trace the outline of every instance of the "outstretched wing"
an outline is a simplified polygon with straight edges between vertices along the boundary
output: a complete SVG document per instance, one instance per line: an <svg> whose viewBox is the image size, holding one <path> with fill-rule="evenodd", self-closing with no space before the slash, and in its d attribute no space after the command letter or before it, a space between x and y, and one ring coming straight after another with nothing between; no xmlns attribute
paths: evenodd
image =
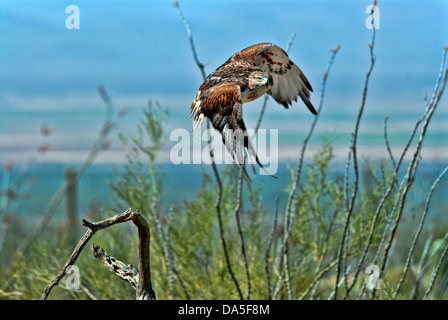
<svg viewBox="0 0 448 320"><path fill-rule="evenodd" d="M287 53L279 47L271 43L260 43L246 48L230 57L227 62L242 60L247 60L251 61L262 70L273 77L273 85L268 93L280 104L287 108L291 105L293 100L296 101L299 96L313 114L318 114L310 101L310 94L313 90L307 78L298 66L289 58Z"/></svg>

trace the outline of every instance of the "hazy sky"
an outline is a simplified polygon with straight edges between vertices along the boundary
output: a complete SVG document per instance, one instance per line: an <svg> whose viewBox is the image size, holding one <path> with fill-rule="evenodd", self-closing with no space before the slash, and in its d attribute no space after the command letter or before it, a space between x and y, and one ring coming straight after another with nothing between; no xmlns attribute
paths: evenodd
<svg viewBox="0 0 448 320"><path fill-rule="evenodd" d="M189 110L191 102L202 82L201 74L194 62L185 27L171 1L41 1L0 0L0 109L3 113L0 119L0 149L9 150L20 147L24 150L33 150L32 138L43 123L53 127L60 144L52 140L52 150L59 148L83 149L88 147L101 123L104 106L96 91L97 85L104 85L118 107L125 105L135 107L121 128L134 128L148 99L154 99L170 109L172 126L190 129ZM373 2L364 0L342 1L250 1L210 0L206 1L180 1L180 7L192 30L199 59L206 64L206 72L210 73L234 53L252 44L269 41L285 47L292 33L297 34L289 55L302 69L313 86L312 102L318 106L323 74L333 49L341 45L327 84L324 109L316 133L336 132L344 154L347 147L361 101L365 76L370 63L369 49L372 33L366 26L366 8ZM367 104L360 133L364 135L360 142L370 146L375 142L384 152L383 129L384 117L390 116L391 143L401 146L406 142L414 124L425 109L423 98L425 91L430 94L436 80L444 47L448 46L448 1L407 1L378 0L380 30L376 31L375 53L376 61L369 87ZM270 100L262 125L268 128L280 128L286 144L296 145L303 140L313 117L300 101L287 111ZM430 143L448 158L447 100L444 96L431 125ZM249 128L255 125L263 98L245 105L245 121ZM80 16L80 29L66 29L67 5L78 5Z"/></svg>
<svg viewBox="0 0 448 320"><path fill-rule="evenodd" d="M185 29L171 1L13 1L1 0L0 5L0 103L8 97L58 97L94 93L97 85L102 84L117 95L145 95L157 98L193 97L201 82L201 76L193 61ZM372 32L366 28L366 8L372 1L214 1L180 1L180 6L192 29L199 57L207 66L208 74L236 51L259 42L269 41L285 47L292 32L297 34L289 55L306 73L317 92L320 88L321 77L330 55L329 50L341 44L341 50L331 75L339 80L328 89L347 98L355 91L357 97L369 63L368 46ZM371 87L373 94L380 93L383 98L421 100L424 92L431 90L437 74L443 48L448 45L448 1L396 1L378 1L380 12L380 28L377 32L375 80ZM67 18L66 7L74 2L80 9L80 30L67 30L65 23ZM2 104L0 108L15 106Z"/></svg>

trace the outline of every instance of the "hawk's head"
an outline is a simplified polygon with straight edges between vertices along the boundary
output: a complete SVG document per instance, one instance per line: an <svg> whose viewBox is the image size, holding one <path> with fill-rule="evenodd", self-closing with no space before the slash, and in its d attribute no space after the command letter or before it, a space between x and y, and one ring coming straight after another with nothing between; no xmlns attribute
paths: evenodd
<svg viewBox="0 0 448 320"><path fill-rule="evenodd" d="M259 97L265 93L271 88L273 84L273 80L272 76L264 72L255 71L251 73L247 79L247 88L242 94L243 103L251 101Z"/></svg>

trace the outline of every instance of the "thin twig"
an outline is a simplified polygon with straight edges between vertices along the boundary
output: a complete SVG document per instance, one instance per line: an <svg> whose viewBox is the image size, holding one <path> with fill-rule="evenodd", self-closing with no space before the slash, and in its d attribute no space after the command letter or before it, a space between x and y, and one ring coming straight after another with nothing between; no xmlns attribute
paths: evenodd
<svg viewBox="0 0 448 320"><path fill-rule="evenodd" d="M254 135L257 133L262 121L269 97L268 95L265 95L264 100L260 114L255 128L255 132ZM296 35L295 33L292 33L286 47L286 52L288 53L292 45ZM290 283L289 270L287 270L287 275L286 273L287 282L288 296L291 300L291 288ZM285 259L288 260L286 251L285 251ZM288 261L285 261L285 265L289 265ZM290 222L286 223L289 224L289 223ZM282 274L283 276L283 271Z"/></svg>
<svg viewBox="0 0 448 320"><path fill-rule="evenodd" d="M165 234L166 238L167 250L169 260L170 259L171 263L171 267L175 275L179 282L187 300L190 300L190 296L183 280L176 266L175 260L170 243L170 228L172 221L173 211L173 207L170 207L168 214L167 226Z"/></svg>
<svg viewBox="0 0 448 320"><path fill-rule="evenodd" d="M271 247L275 234L277 226L278 214L278 208L279 198L277 195L275 202L274 220L273 227L272 231L269 238L266 252L265 265L266 274L267 280L268 296L268 300L272 300L272 290L270 278L269 262L270 252Z"/></svg>
<svg viewBox="0 0 448 320"><path fill-rule="evenodd" d="M225 260L227 268L232 280L234 283L239 295L240 299L243 300L243 296L241 290L231 267L228 251L224 235L224 230L222 220L221 207L223 188L222 184L217 167L215 162L214 157L213 151L211 145L210 126L210 122L207 118L207 125L209 152L210 152L212 169L217 183L218 189L218 193L215 205L216 212L217 212L220 235ZM187 21L180 10L179 3L176 1L174 5L187 31L188 36L190 44L194 59L197 65L201 72L204 81L206 78L205 68L204 64L199 61L197 53L194 44L192 32L190 27Z"/></svg>
<svg viewBox="0 0 448 320"><path fill-rule="evenodd" d="M387 122L389 118L390 117L386 116L384 122L384 137L387 150L390 158L393 165L394 169L396 168L396 163L390 146L388 138L387 129Z"/></svg>
<svg viewBox="0 0 448 320"><path fill-rule="evenodd" d="M399 171L404 160L404 158L413 140L419 126L424 119L426 111L422 116L416 123L405 147L403 150L394 170L393 176L388 188L384 193L375 211L368 238L367 242L364 247L362 256L358 263L353 279L352 283L348 290L349 293L355 285L368 252L371 246L376 228L379 221L380 214L388 199L393 189L394 185L398 184ZM374 258L371 264L375 264L379 257L380 252L382 249L385 242L388 231L389 222L384 231L378 249Z"/></svg>
<svg viewBox="0 0 448 320"><path fill-rule="evenodd" d="M348 294L356 283L362 266L364 262L373 239L374 232L376 228L379 218L380 213L394 186L397 182L400 167L406 153L411 143L416 132L418 127L423 120L424 116L417 121L410 138L402 153L400 158L398 162L395 166L395 170L393 176L392 181L389 187L381 199L379 203L375 212L368 239L366 244L364 247L363 253L355 272L352 283L348 289ZM383 242L385 238L386 233L384 233L381 242ZM373 264L377 259L375 258Z"/></svg>
<svg viewBox="0 0 448 320"><path fill-rule="evenodd" d="M331 234L333 230L338 213L338 209L335 209L333 213L328 226L328 230L326 232L326 236L323 245L322 251L316 265L315 271L315 275L317 275L320 271L320 269L328 250L328 246L330 239Z"/></svg>
<svg viewBox="0 0 448 320"><path fill-rule="evenodd" d="M197 53L194 44L192 32L189 25L187 21L180 10L179 3L176 1L173 6L175 7L187 31L188 36L193 55L195 61L197 65L201 72L203 78L205 81L206 76L205 69L205 65L199 61Z"/></svg>
<svg viewBox="0 0 448 320"><path fill-rule="evenodd" d="M226 241L224 235L224 229L222 220L221 207L222 198L223 190L222 182L219 175L214 159L213 152L211 145L212 144L208 142L210 155L212 159L212 167L214 175L218 185L218 193L217 198L215 204L215 208L217 213L218 219L218 223L220 232L220 236L223 249L224 256L227 268L232 280L234 283L237 290L239 296L241 300L243 300L243 296L238 282L232 269L228 252ZM207 132L210 132L210 121L207 121Z"/></svg>
<svg viewBox="0 0 448 320"><path fill-rule="evenodd" d="M446 245L444 250L435 269L433 271L430 283L426 292L425 291L424 299L428 299L427 298L433 287L435 282L435 280L439 272L441 266L448 252L448 245Z"/></svg>
<svg viewBox="0 0 448 320"><path fill-rule="evenodd" d="M65 276L69 267L74 264L85 245L90 239L93 235L94 231L90 229L88 230L87 230L85 234L80 240L74 250L72 254L64 266L51 282L48 284L44 290L44 292L40 299L45 300L51 291L54 286L58 284L61 279Z"/></svg>
<svg viewBox="0 0 448 320"><path fill-rule="evenodd" d="M426 105L426 110L416 123L408 141L403 151L397 164L396 165L392 180L387 190L383 195L376 209L368 240L364 247L363 254L358 264L351 287L349 288L349 292L354 286L373 239L374 232L378 222L380 213L388 198L391 193L393 188L397 183L400 167L409 148L420 125L428 116L435 99L434 97L431 104ZM379 257L381 251L388 235L388 227L387 225L383 233L381 241L375 256L371 264L375 264ZM445 49L443 55L438 78L436 82L435 88L439 88L443 75L444 63L447 51L446 47ZM439 96L440 99L442 92L440 92L433 97ZM446 82L446 74L445 76L445 84ZM392 239L390 235L388 239Z"/></svg>
<svg viewBox="0 0 448 320"><path fill-rule="evenodd" d="M292 227L292 208L295 197L301 176L305 152L309 141L313 133L322 110L324 101L326 85L330 69L333 64L335 57L341 47L339 45L336 49L332 50L332 54L323 76L322 85L318 110L313 122L307 135L303 142L300 157L295 172L295 176L289 194L286 207L285 214L285 233L280 253L284 256L286 247L290 231ZM283 277L281 276L278 281L277 286L278 288L281 281L283 281Z"/></svg>
<svg viewBox="0 0 448 320"><path fill-rule="evenodd" d="M439 70L439 73L437 79L436 84L434 87L431 99L429 103L428 102L427 107L431 106L436 98L438 92L443 78L443 71L445 64L447 54L448 50L448 47L445 47L443 51L443 53L441 63Z"/></svg>
<svg viewBox="0 0 448 320"><path fill-rule="evenodd" d="M438 243L432 252L430 256L423 267L422 268L422 273L426 271L430 265L435 256L441 248L443 244L447 242L448 240L448 231L439 243L438 241Z"/></svg>
<svg viewBox="0 0 448 320"><path fill-rule="evenodd" d="M308 294L315 286L322 277L327 273L336 265L338 260L335 260L332 262L325 268L318 273L305 291L299 299L299 300L303 300Z"/></svg>
<svg viewBox="0 0 448 320"><path fill-rule="evenodd" d="M339 260L343 257L343 252L352 214L354 209L355 201L358 193L359 179L359 174L357 152L357 140L360 123L366 103L368 86L376 58L374 56L373 52L375 41L375 28L372 28L372 40L369 45L370 51L370 65L365 80L361 105L358 114L353 137L351 148L353 161L354 173L355 174L353 190L346 216L342 238L338 253ZM336 277L335 281L333 298L337 300L338 283L339 283L341 268L341 259L337 265ZM345 283L348 295L347 282ZM344 259L344 269L346 264ZM373 11L372 13L372 19L373 17Z"/></svg>
<svg viewBox="0 0 448 320"><path fill-rule="evenodd" d="M412 255L415 249L418 238L423 228L424 223L429 210L429 206L433 193L437 186L440 181L448 170L448 165L440 174L436 179L432 185L428 194L425 205L418 228L415 235L410 249L408 255L401 277L398 283L392 299L396 299L397 296L406 275L409 267Z"/></svg>
<svg viewBox="0 0 448 320"><path fill-rule="evenodd" d="M426 135L427 129L434 113L443 94L446 84L448 77L448 68L446 68L442 83L431 104L427 115L424 122L417 146L410 164L407 171L407 178L404 190L403 189L401 204L399 208L398 214L396 215L395 224L391 232L391 235L389 241L386 246L385 251L385 255L383 263L380 270L380 274L383 274L388 258L390 249L392 245L398 225L400 221L404 206L407 194L413 184L415 175L421 158L420 154L423 142Z"/></svg>
<svg viewBox="0 0 448 320"><path fill-rule="evenodd" d="M245 155L243 166L240 166L239 172L239 176L237 184L237 194L236 201L237 201L234 212L237 228L241 243L241 251L243 258L245 268L246 276L246 285L247 289L246 298L248 300L250 299L251 285L250 278L249 269L246 251L244 237L242 230L241 223L241 211L242 193L243 181L244 171L244 167L246 159Z"/></svg>
<svg viewBox="0 0 448 320"><path fill-rule="evenodd" d="M162 246L162 250L168 273L168 282L172 301L175 299L174 290L174 265L172 257L169 252L168 243L166 239L166 236L163 230L162 225L158 216L156 207L155 198L150 204L150 211L154 222L156 226L156 230L160 240Z"/></svg>
<svg viewBox="0 0 448 320"><path fill-rule="evenodd" d="M377 225L379 215L391 193L395 184L399 190L398 181L399 169L400 169L408 150L420 125L423 121L429 109L426 109L422 116L418 119L416 123L405 147L402 152L393 174L391 183L386 191L384 192L375 212L374 218L368 240L364 248L363 256L358 265L358 271L359 271L367 254L367 252L370 247L374 232ZM381 241L372 263L375 264L378 259L387 235L388 227L386 227L383 233ZM388 221L392 215L392 211L390 214L386 214ZM355 279L357 278L355 274ZM390 220L388 224L390 224Z"/></svg>
<svg viewBox="0 0 448 320"><path fill-rule="evenodd" d="M420 280L424 273L423 267L426 259L426 257L433 242L433 238L432 235L431 235L425 244L424 249L421 256L414 281L413 287L411 293L409 297L409 300L416 300L417 298L417 293Z"/></svg>

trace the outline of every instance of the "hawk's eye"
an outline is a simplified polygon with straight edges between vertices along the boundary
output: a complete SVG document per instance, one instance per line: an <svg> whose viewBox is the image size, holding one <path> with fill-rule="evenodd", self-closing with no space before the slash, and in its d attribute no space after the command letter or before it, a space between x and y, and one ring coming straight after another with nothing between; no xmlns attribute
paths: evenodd
<svg viewBox="0 0 448 320"><path fill-rule="evenodd" d="M267 77L260 77L258 81L259 84L264 85L268 85L269 81L269 78Z"/></svg>

